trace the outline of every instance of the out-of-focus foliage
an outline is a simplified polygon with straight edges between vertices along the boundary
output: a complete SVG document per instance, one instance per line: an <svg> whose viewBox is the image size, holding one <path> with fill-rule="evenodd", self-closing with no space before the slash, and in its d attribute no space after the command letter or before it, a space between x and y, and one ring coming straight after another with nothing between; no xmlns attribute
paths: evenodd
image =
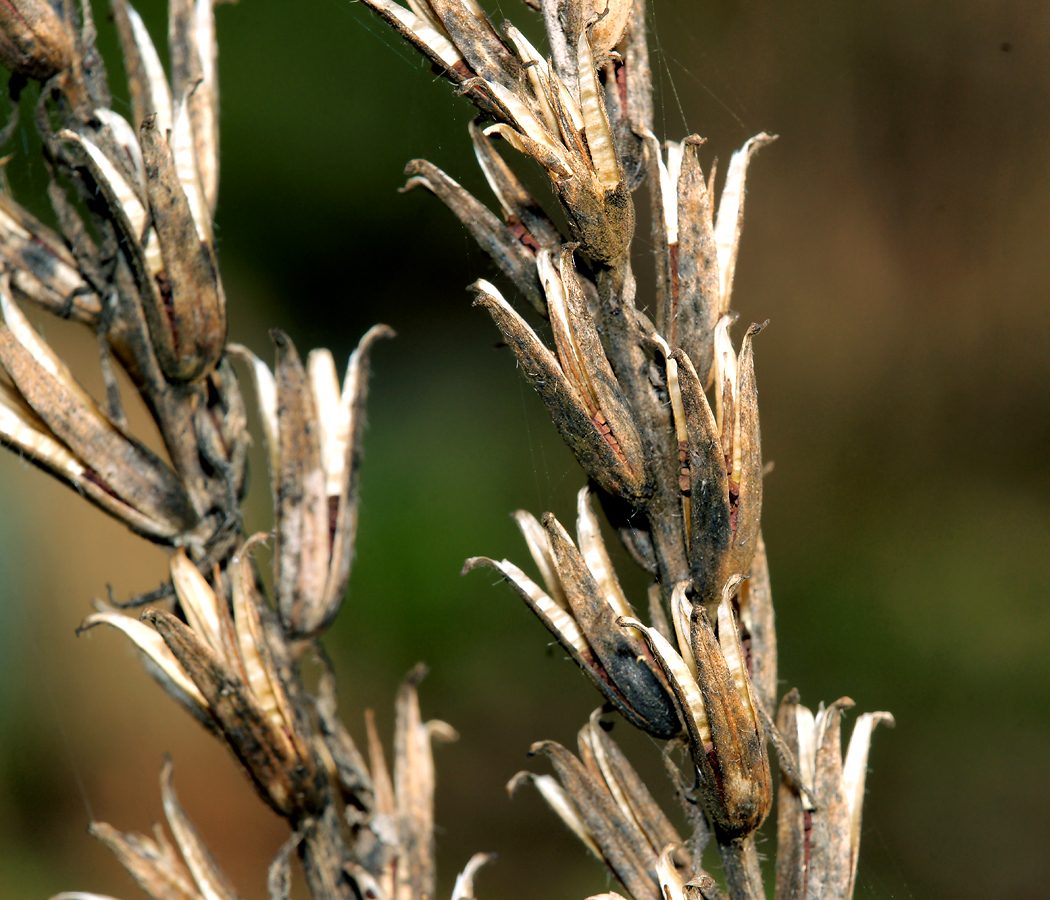
<svg viewBox="0 0 1050 900"><path fill-rule="evenodd" d="M707 134L707 152L722 158L758 129L782 136L755 162L733 304L748 321L772 318L758 361L765 452L777 465L766 481L764 528L778 613L781 677L811 701L848 694L864 709L892 709L899 725L875 742L857 896L1040 897L1049 877L1050 781L1045 772L1050 684L1050 340L1050 78L1050 11L1039 3L686 3L651 3L660 137ZM569 519L582 477L463 286L493 269L433 197L396 194L404 161L425 155L483 197L465 130L471 111L360 8L333 2L302 8L252 2L218 9L223 126L218 242L230 305L231 337L267 353L266 328L280 325L304 348L322 343L345 355L369 323L386 320L401 337L375 351L357 561L341 618L327 641L341 673L343 707L374 705L382 724L400 676L420 658L432 665L421 691L425 711L455 724L463 739L438 753L438 858L443 886L478 848L501 854L477 879L480 895L578 897L604 889L604 875L533 796L508 800L501 788L539 737L570 742L594 701L589 687L505 586L457 576L466 555L521 556L511 509L549 509ZM222 750L170 705L117 638L72 630L110 581L119 599L156 585L164 573L164 556L8 454L0 459L0 897L42 897L77 885L132 898L136 889L85 832L89 803L95 817L143 832L161 815L154 782L161 752L171 750L180 769L180 797L245 895L263 897L266 864L283 839L283 823L264 810ZM44 213L43 174L29 131L3 150L18 197ZM90 340L48 321L48 337L93 390L99 386ZM253 467L258 505L248 528L268 527L265 459L258 452ZM636 760L647 755L659 785L657 750L621 731ZM164 33L163 3L141 7L154 33ZM100 12L103 51L116 40ZM627 586L642 603L642 577Z"/></svg>

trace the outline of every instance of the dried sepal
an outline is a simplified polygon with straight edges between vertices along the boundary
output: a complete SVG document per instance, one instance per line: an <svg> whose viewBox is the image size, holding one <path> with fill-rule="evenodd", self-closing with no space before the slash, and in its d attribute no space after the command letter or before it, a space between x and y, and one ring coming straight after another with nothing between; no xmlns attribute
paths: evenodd
<svg viewBox="0 0 1050 900"><path fill-rule="evenodd" d="M103 895L91 892L69 891L60 893L52 896L49 900L116 900L108 895Z"/></svg>
<svg viewBox="0 0 1050 900"><path fill-rule="evenodd" d="M490 82L497 82L509 87L515 86L520 72L520 65L517 59L509 52L486 15L476 3L469 3L462 0L423 0L430 8L470 67L476 74Z"/></svg>
<svg viewBox="0 0 1050 900"><path fill-rule="evenodd" d="M263 799L280 814L287 815L320 809L320 775L311 754L303 752L298 741L284 729L279 728L260 706L243 680L217 657L206 643L177 618L160 610L146 609L141 619L153 625L207 702L209 712L233 753L245 768Z"/></svg>
<svg viewBox="0 0 1050 900"><path fill-rule="evenodd" d="M494 860L496 855L492 853L478 853L473 855L457 878L452 893L451 900L475 900L474 885L474 878L480 868Z"/></svg>
<svg viewBox="0 0 1050 900"><path fill-rule="evenodd" d="M532 745L530 754L542 753L549 758L563 787L575 806L585 827L601 851L601 857L635 900L659 900L660 894L646 859L639 857L637 825L625 819L607 789L596 782L579 759L557 742L543 741Z"/></svg>
<svg viewBox="0 0 1050 900"><path fill-rule="evenodd" d="M525 374L547 407L559 432L587 473L606 490L618 496L637 499L645 496L647 485L643 475L633 470L607 439L563 370L556 357L549 351L531 328L488 282L480 281L473 285L478 294L475 304L485 307L515 354Z"/></svg>
<svg viewBox="0 0 1050 900"><path fill-rule="evenodd" d="M580 757L596 780L605 784L627 822L632 822L636 828L630 829L630 836L640 857L644 857L650 869L664 848L669 845L681 845L680 837L620 748L600 724L601 709L593 711L588 722L579 733Z"/></svg>
<svg viewBox="0 0 1050 900"><path fill-rule="evenodd" d="M174 792L171 759L165 759L161 775L161 792L165 814L181 854L180 859L159 826L154 826L154 839L135 833L122 834L106 823L92 822L88 830L113 852L143 890L156 900L238 900L238 894L217 864L198 831L182 809ZM96 896L76 892L60 895L68 900L87 900Z"/></svg>
<svg viewBox="0 0 1050 900"><path fill-rule="evenodd" d="M593 834L582 818L579 810L568 793L553 776L536 774L526 771L519 771L507 784L508 793L513 796L521 785L527 782L533 785L554 812L563 822L600 861L605 862L601 849L595 841Z"/></svg>
<svg viewBox="0 0 1050 900"><path fill-rule="evenodd" d="M462 575L479 567L490 567L496 569L515 589L537 616L574 659L595 681L601 689L606 682L606 677L590 646L569 609L567 600L563 606L546 593L521 570L508 560L497 561L484 557L473 557L465 561Z"/></svg>
<svg viewBox="0 0 1050 900"><path fill-rule="evenodd" d="M276 479L274 571L275 591L282 621L293 633L306 633L309 619L308 609L323 597L329 562L329 513L315 402L304 367L291 340L285 333L275 329L271 333L277 352L275 375L277 391L278 463Z"/></svg>
<svg viewBox="0 0 1050 900"><path fill-rule="evenodd" d="M868 751L874 726L881 722L893 725L893 717L887 712L862 714L854 728L844 764L840 746L840 714L854 705L852 699L842 698L826 708L821 703L816 715L799 704L797 690L784 697L778 716L781 731L789 747L797 755L800 786L784 771L779 795L778 842L786 848L782 859L778 859L777 883L800 897L824 897L847 900L852 896L859 848L861 815Z"/></svg>
<svg viewBox="0 0 1050 900"><path fill-rule="evenodd" d="M673 348L681 347L689 356L702 380L707 384L713 361L714 347L714 329L722 312L718 261L713 220L713 204L699 163L699 148L703 140L695 136L682 141L680 172L673 188L677 193L677 245L673 311L668 322L664 323L664 333Z"/></svg>
<svg viewBox="0 0 1050 900"><path fill-rule="evenodd" d="M329 673L322 678L315 704L319 734L335 769L334 777L348 805L347 816L369 817L375 808L374 789L367 765L351 736L337 715L334 691L334 677Z"/></svg>
<svg viewBox="0 0 1050 900"><path fill-rule="evenodd" d="M805 898L806 859L809 828L806 821L811 813L803 807L802 785L794 783L789 775L782 771L777 800L777 832L776 897L781 898ZM790 749L802 763L798 714L799 696L797 689L793 689L782 699L777 718L777 727Z"/></svg>
<svg viewBox="0 0 1050 900"><path fill-rule="evenodd" d="M121 833L107 823L92 822L88 829L90 834L106 846L128 871L139 886L154 900L204 900L195 883L190 872L158 830L156 841L137 833Z"/></svg>
<svg viewBox="0 0 1050 900"><path fill-rule="evenodd" d="M457 84L475 75L445 32L435 27L435 23L422 17L390 0L365 0L366 4L379 16L419 50L448 77Z"/></svg>
<svg viewBox="0 0 1050 900"><path fill-rule="evenodd" d="M751 138L732 156L719 204L715 227L715 240L717 249L720 284L720 312L724 314L729 309L729 305L742 226L746 171L752 155L759 149L777 138L763 132Z"/></svg>
<svg viewBox="0 0 1050 900"><path fill-rule="evenodd" d="M157 632L145 624L116 611L102 610L86 617L77 630L78 635L100 624L107 624L125 633L150 663L148 669L161 686L196 718L209 726L213 726L207 711L207 701L179 663Z"/></svg>
<svg viewBox="0 0 1050 900"><path fill-rule="evenodd" d="M16 297L22 297L53 313L69 317L88 325L95 325L103 308L100 299L83 277L73 256L60 236L38 220L6 194L0 191L0 255L9 273L11 288Z"/></svg>
<svg viewBox="0 0 1050 900"><path fill-rule="evenodd" d="M139 128L147 117L156 115L156 127L161 135L165 135L172 129L173 117L172 94L164 68L147 29L137 11L125 0L113 0L112 5L114 17L120 39L135 126Z"/></svg>
<svg viewBox="0 0 1050 900"><path fill-rule="evenodd" d="M600 530L600 525L591 503L591 490L586 486L577 493L577 540L586 565L604 592L608 606L616 615L631 615L632 611L621 586L617 578Z"/></svg>
<svg viewBox="0 0 1050 900"><path fill-rule="evenodd" d="M551 550L550 539L540 523L530 511L518 510L512 515L526 541L531 556L540 572L550 597L559 607L568 612L569 608L557 571Z"/></svg>
<svg viewBox="0 0 1050 900"><path fill-rule="evenodd" d="M508 227L524 245L533 249L554 249L565 242L561 232L495 149L492 142L485 134L479 119L470 122L469 130L478 163L501 207ZM531 78L539 63L526 69Z"/></svg>
<svg viewBox="0 0 1050 900"><path fill-rule="evenodd" d="M11 421L9 442L39 447L32 458L76 485L90 481L112 497L104 499L99 491L87 488L84 492L108 512L123 519L134 530L154 539L172 539L190 527L195 518L181 481L166 463L112 422L77 382L67 367L32 327L9 295L7 275L0 278L0 305L4 321L0 325L0 362L13 382L19 396L36 416L26 416L10 391L5 391L7 416ZM56 451L51 435L85 468L78 472L75 462Z"/></svg>
<svg viewBox="0 0 1050 900"><path fill-rule="evenodd" d="M139 131L146 171L146 182L153 222L164 263L163 308L147 301L144 306L158 360L168 379L180 382L200 380L213 368L223 351L226 335L226 315L225 300L210 239L202 237L167 137L159 132L154 119L147 118Z"/></svg>
<svg viewBox="0 0 1050 900"><path fill-rule="evenodd" d="M267 874L267 892L270 900L291 900L291 860L292 854L302 841L303 835L297 831L290 836L279 849L270 864Z"/></svg>
<svg viewBox="0 0 1050 900"><path fill-rule="evenodd" d="M186 865L205 900L239 900L237 892L220 868L196 827L187 816L179 803L173 784L173 765L170 759L166 759L161 772L161 793L165 815Z"/></svg>
<svg viewBox="0 0 1050 900"><path fill-rule="evenodd" d="M423 187L435 194L470 231L475 240L538 311L545 312L543 294L536 270L534 250L472 195L438 168L425 160L412 160L405 169L410 177L403 190Z"/></svg>
<svg viewBox="0 0 1050 900"><path fill-rule="evenodd" d="M169 43L172 59L172 90L184 109L188 121L190 142L188 157L197 180L194 190L200 190L202 222L206 222L209 231L217 197L218 181L218 85L213 0L173 0L169 5Z"/></svg>
<svg viewBox="0 0 1050 900"><path fill-rule="evenodd" d="M227 354L245 362L249 365L255 390L258 410L262 423L269 461L271 479L275 480L279 470L279 450L277 408L277 386L273 373L267 365L248 348L240 344L232 343L226 347ZM276 483L272 489L276 497Z"/></svg>
<svg viewBox="0 0 1050 900"><path fill-rule="evenodd" d="M417 666L403 682L398 695L394 749L394 783L400 839L395 897L407 899L434 895L435 869L434 857L433 812L434 774L431 741L434 736L442 740L456 740L456 733L444 723L422 723L416 687L426 673L425 667Z"/></svg>
<svg viewBox="0 0 1050 900"><path fill-rule="evenodd" d="M767 711L775 710L777 689L777 648L773 605L772 601L769 570L764 542L760 531L758 535L755 557L752 562L750 578L740 585L738 596L740 612L740 625L742 637L746 636L748 669L758 702Z"/></svg>
<svg viewBox="0 0 1050 900"><path fill-rule="evenodd" d="M623 613L608 597L565 530L549 512L541 520L550 537L553 557L574 618L582 630L606 674L615 686L625 705L633 713L632 720L642 720L644 730L655 736L666 738L676 735L681 727L664 679L644 643L618 626L617 621Z"/></svg>
<svg viewBox="0 0 1050 900"><path fill-rule="evenodd" d="M376 341L393 337L395 332L386 325L375 325L363 335L349 360L339 400L335 437L327 446L328 451L323 456L326 473L326 488L329 506L331 543L328 569L320 604L310 610L305 629L310 633L318 633L329 626L340 609L349 579L357 531L359 497L359 476L364 444L365 411L368 392L370 355ZM336 511L332 517L332 505Z"/></svg>

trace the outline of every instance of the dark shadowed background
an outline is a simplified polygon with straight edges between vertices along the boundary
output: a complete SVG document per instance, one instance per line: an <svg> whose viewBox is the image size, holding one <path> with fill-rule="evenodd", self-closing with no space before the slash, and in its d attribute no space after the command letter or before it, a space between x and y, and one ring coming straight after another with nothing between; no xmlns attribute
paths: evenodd
<svg viewBox="0 0 1050 900"><path fill-rule="evenodd" d="M777 464L766 482L764 525L778 616L782 688L798 686L809 706L849 694L861 710L892 710L897 730L877 732L872 750L857 897L1045 898L1050 876L1050 339L1050 5L1042 2L712 2L652 0L653 61L659 87L657 132L666 139L702 133L710 162L762 129L781 136L753 162L733 305L746 321L772 319L756 348L765 455ZM477 879L481 897L578 899L611 887L600 868L530 792L509 801L502 786L527 761L528 744L546 737L570 744L598 697L508 588L483 572L459 578L463 558L478 554L528 561L508 513L520 507L570 520L581 476L485 315L472 309L465 285L495 271L434 197L397 194L406 160L424 155L487 199L465 133L471 110L360 7L341 0L299 4L255 1L218 9L224 146L217 234L234 338L269 356L268 327L283 326L303 349L326 344L343 360L367 325L384 320L400 334L375 350L357 560L347 601L327 643L340 671L342 714L360 741L363 708L372 706L388 736L397 681L420 658L433 669L421 692L425 715L449 720L463 737L437 749L440 896L473 851L498 851L500 860ZM72 888L140 898L126 873L84 831L91 816L142 832L162 817L157 780L163 752L172 753L180 796L246 900L265 897L265 867L286 835L223 749L163 695L116 632L72 633L109 581L120 599L157 585L166 557L6 452L0 459L0 897L29 900ZM30 133L4 148L19 199L43 210L41 169ZM90 386L99 384L90 339L75 328L33 315ZM616 728L667 807L656 745ZM248 527L269 528L266 464L257 452ZM117 93L123 95L111 23L99 21ZM649 295L646 225L637 239L642 303ZM486 4L497 18L533 19L523 3ZM163 48L164 7L151 1L142 12ZM645 580L623 560L619 570L638 603Z"/></svg>

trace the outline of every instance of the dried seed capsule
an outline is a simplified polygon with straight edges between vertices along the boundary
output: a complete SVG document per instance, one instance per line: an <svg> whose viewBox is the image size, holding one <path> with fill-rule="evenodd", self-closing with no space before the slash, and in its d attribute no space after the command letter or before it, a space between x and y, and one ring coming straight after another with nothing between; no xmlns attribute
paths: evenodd
<svg viewBox="0 0 1050 900"><path fill-rule="evenodd" d="M43 82L70 65L73 51L71 38L66 28L65 0L4 0L0 5L0 63L15 72Z"/></svg>

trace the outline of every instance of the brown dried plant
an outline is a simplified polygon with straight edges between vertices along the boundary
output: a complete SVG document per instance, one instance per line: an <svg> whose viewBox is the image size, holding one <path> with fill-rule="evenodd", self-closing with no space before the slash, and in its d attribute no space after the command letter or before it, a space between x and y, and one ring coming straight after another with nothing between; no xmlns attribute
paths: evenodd
<svg viewBox="0 0 1050 900"><path fill-rule="evenodd" d="M488 311L590 481L579 493L575 540L553 515L515 514L543 587L509 560L469 559L464 570L492 566L510 583L599 689L604 704L580 731L578 755L550 740L532 746L549 759L556 776L519 773L509 787L530 782L635 900L765 897L754 835L773 805L770 745L779 760L777 898L852 897L870 732L888 713L861 715L843 761L838 730L848 697L811 713L792 690L777 707L776 641L769 575L760 527L763 469L753 344L764 325L751 325L733 347L731 299L749 162L773 137L759 133L733 155L718 191L714 164L703 170L699 135L662 145L654 133L644 0L530 0L546 28L548 56L508 22L497 28L473 0L364 0L480 111L469 130L474 151L503 215L496 215L437 167L421 159L409 163L407 188L425 187L452 209L553 336L553 351L495 285L478 280L475 304ZM337 714L335 680L318 641L340 609L353 555L369 352L391 330L377 325L360 340L341 385L331 353L314 349L304 364L288 335L274 330L274 371L248 349L226 343L226 310L212 236L219 168L217 56L211 0L170 0L168 74L139 16L125 0L111 2L130 88L132 123L113 111L87 0L10 0L0 4L0 50L13 102L32 80L40 85L36 108L57 232L0 192L0 439L146 539L170 549L170 584L123 607L101 605L80 628L110 625L134 641L151 676L234 754L266 804L288 821L291 835L268 872L271 900L289 897L291 853L298 853L312 897L421 900L435 896L432 740L456 737L450 725L422 721L416 689L423 670L410 673L398 694L393 777L369 714L367 764ZM233 900L238 895L179 806L168 761L160 789L178 854L159 827L151 838L95 822L91 829L154 900ZM251 552L267 535L246 536L240 526L249 434L234 358L248 364L269 454L274 515L273 597L267 602ZM97 334L107 398L96 402L28 322L22 303L74 319ZM666 769L689 826L683 837L603 726L602 715L614 713L665 744ZM645 186L651 203L656 264L652 319L642 311L632 267L635 192ZM602 538L594 498L634 560L652 576L644 623L620 586ZM114 371L124 369L159 428L168 459L152 452L128 430ZM550 186L549 213L501 156L496 138L538 163ZM704 850L713 839L722 859L724 889L703 867ZM458 878L452 900L471 898L479 853ZM304 679L305 660L319 661L321 677ZM4 138L18 125L16 102Z"/></svg>

